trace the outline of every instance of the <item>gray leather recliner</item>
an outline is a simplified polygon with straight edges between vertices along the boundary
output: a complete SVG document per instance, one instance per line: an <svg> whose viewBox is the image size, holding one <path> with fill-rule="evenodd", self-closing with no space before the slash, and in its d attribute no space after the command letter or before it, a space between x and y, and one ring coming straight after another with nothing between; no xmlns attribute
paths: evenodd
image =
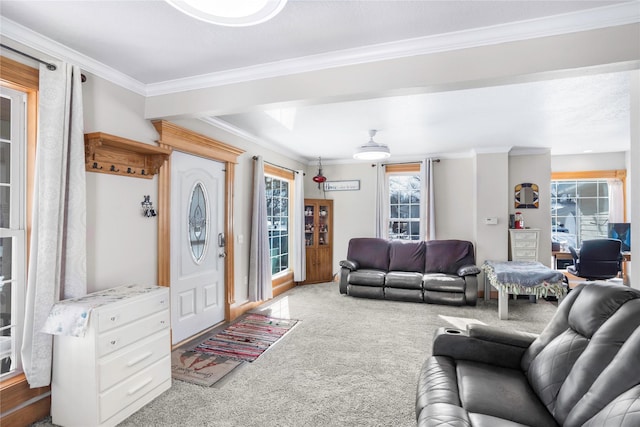
<svg viewBox="0 0 640 427"><path fill-rule="evenodd" d="M479 325L470 325L466 331L442 328L435 335L432 356L423 364L418 383L416 401L417 426L449 426L500 427L504 426L631 427L640 426L640 291L621 285L602 282L583 283L568 294L547 326L539 336Z"/></svg>

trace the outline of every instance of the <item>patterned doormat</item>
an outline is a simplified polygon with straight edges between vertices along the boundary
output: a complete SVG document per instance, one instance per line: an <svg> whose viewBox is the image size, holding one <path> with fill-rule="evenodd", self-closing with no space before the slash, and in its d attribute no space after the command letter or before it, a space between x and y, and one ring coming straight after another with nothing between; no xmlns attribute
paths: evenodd
<svg viewBox="0 0 640 427"><path fill-rule="evenodd" d="M239 321L230 325L222 331L208 338L196 347L194 351L225 357L240 361L252 362L293 328L299 320L275 318L259 314L250 313Z"/></svg>
<svg viewBox="0 0 640 427"><path fill-rule="evenodd" d="M229 359L210 354L197 352L193 350L177 349L172 352L172 378L208 387L212 386L244 362Z"/></svg>

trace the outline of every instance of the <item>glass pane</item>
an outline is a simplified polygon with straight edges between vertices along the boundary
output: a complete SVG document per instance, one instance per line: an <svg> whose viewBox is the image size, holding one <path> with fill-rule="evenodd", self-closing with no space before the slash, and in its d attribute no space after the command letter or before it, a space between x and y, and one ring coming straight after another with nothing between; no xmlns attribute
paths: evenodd
<svg viewBox="0 0 640 427"><path fill-rule="evenodd" d="M200 262L204 255L208 234L208 225L206 221L208 212L207 209L208 204L205 196L204 188L201 183L197 183L194 188L191 195L191 200L189 206L189 237L192 254L196 262Z"/></svg>
<svg viewBox="0 0 640 427"><path fill-rule="evenodd" d="M411 218L420 218L420 209L419 205L411 205L410 208L410 214Z"/></svg>
<svg viewBox="0 0 640 427"><path fill-rule="evenodd" d="M576 182L558 182L557 193L558 198L564 201L570 199L574 199L576 194Z"/></svg>
<svg viewBox="0 0 640 427"><path fill-rule="evenodd" d="M12 297L11 293L12 287L11 283L6 283L2 284L0 281L0 375L9 372L12 368L12 358L13 348L15 344L14 340L11 338L13 330L16 328L11 325L12 313Z"/></svg>
<svg viewBox="0 0 640 427"><path fill-rule="evenodd" d="M11 146L8 142L0 142L0 183L9 184L10 182L10 176Z"/></svg>
<svg viewBox="0 0 640 427"><path fill-rule="evenodd" d="M12 280L12 237L7 237L5 238L0 238L0 282L4 280Z"/></svg>
<svg viewBox="0 0 640 427"><path fill-rule="evenodd" d="M409 218L409 206L404 205L400 205L399 208L399 218Z"/></svg>
<svg viewBox="0 0 640 427"><path fill-rule="evenodd" d="M280 196L286 198L290 197L289 196L289 183L286 181L281 181L281 192Z"/></svg>
<svg viewBox="0 0 640 427"><path fill-rule="evenodd" d="M0 228L10 228L10 187L0 185Z"/></svg>
<svg viewBox="0 0 640 427"><path fill-rule="evenodd" d="M609 190L608 192L609 187L607 183L605 182L599 182L598 185L598 196L601 197L608 197L609 195Z"/></svg>
<svg viewBox="0 0 640 427"><path fill-rule="evenodd" d="M577 184L577 195L580 197L597 197L597 192L598 186L596 182L590 181L584 181Z"/></svg>
<svg viewBox="0 0 640 427"><path fill-rule="evenodd" d="M11 98L0 97L0 139L11 140Z"/></svg>

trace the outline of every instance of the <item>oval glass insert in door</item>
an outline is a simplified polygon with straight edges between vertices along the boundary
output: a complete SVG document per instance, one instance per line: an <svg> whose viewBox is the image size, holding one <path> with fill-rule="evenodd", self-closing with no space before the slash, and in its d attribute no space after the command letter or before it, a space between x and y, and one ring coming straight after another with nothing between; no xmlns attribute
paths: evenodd
<svg viewBox="0 0 640 427"><path fill-rule="evenodd" d="M208 226L207 219L209 212L209 204L205 188L201 182L197 182L192 190L190 199L188 215L188 229L189 243L194 262L199 263L203 259L206 252L208 237Z"/></svg>

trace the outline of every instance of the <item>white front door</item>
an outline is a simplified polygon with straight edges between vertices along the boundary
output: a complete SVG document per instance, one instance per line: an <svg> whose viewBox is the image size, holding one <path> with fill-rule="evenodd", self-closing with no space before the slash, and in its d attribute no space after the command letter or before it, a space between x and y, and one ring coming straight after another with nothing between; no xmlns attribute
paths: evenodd
<svg viewBox="0 0 640 427"><path fill-rule="evenodd" d="M176 344L223 320L225 312L224 297L224 224L225 180L224 163L174 151L172 155L171 192L171 306L172 343Z"/></svg>

